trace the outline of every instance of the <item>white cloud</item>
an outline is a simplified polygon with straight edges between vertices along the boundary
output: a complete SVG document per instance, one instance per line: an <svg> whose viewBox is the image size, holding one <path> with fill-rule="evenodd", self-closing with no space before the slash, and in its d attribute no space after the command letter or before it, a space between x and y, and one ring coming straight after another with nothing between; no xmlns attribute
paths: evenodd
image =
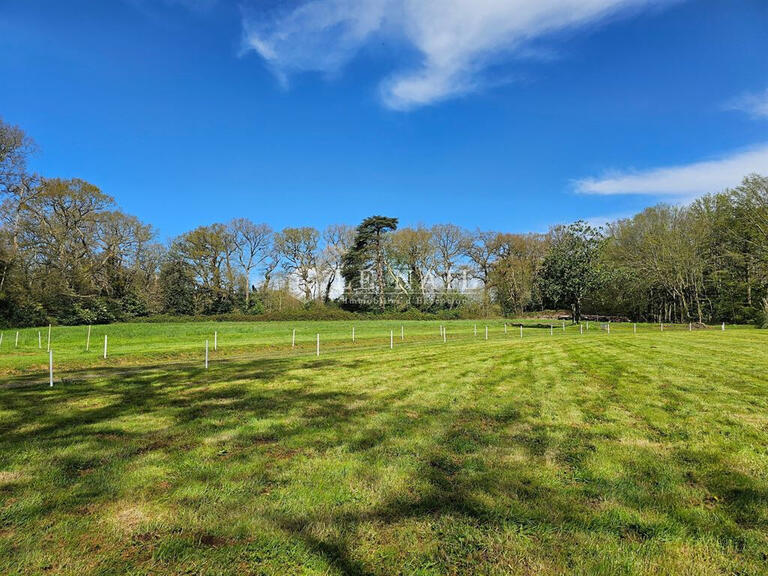
<svg viewBox="0 0 768 576"><path fill-rule="evenodd" d="M303 0L299 5L287 10L272 11L244 9L245 48L255 50L267 61L279 77L302 71L336 72L366 45L376 39L385 38L403 42L408 47L416 50L417 63L396 71L381 83L382 99L386 105L395 109L407 109L431 103L476 90L484 84L483 73L489 65L504 58L524 57L529 51L529 44L552 33L596 23L629 10L668 4L677 0Z"/></svg>
<svg viewBox="0 0 768 576"><path fill-rule="evenodd" d="M691 199L707 193L720 192L726 188L738 185L747 174L754 173L768 174L768 143L745 151L739 152L717 159L676 166L651 169L642 171L618 173L595 179L584 179L576 182L576 190L580 193L602 195L632 195L668 196L680 199Z"/></svg>
<svg viewBox="0 0 768 576"><path fill-rule="evenodd" d="M727 106L727 109L744 111L757 118L768 118L768 89L760 93L752 93L746 94L730 102Z"/></svg>

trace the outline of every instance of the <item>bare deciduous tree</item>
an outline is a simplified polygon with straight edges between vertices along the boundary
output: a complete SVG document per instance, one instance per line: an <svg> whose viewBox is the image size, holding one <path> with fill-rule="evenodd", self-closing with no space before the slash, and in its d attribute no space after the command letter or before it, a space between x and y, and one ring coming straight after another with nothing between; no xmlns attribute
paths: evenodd
<svg viewBox="0 0 768 576"><path fill-rule="evenodd" d="M435 256L436 273L441 279L445 290L451 290L454 278L454 273L458 270L460 258L464 252L466 240L466 233L459 227L452 224L442 224L433 226L431 230Z"/></svg>
<svg viewBox="0 0 768 576"><path fill-rule="evenodd" d="M282 258L283 268L289 273L295 276L299 287L306 301L312 300L316 292L317 286L317 279L316 272L317 268L319 233L315 228L307 227L299 228L284 228L275 238L275 245Z"/></svg>
<svg viewBox="0 0 768 576"><path fill-rule="evenodd" d="M318 277L322 283L323 287L322 297L324 302L329 302L332 289L335 281L339 277L343 262L343 257L351 245L354 239L354 228L346 225L330 225L323 231L322 236L325 245L318 261Z"/></svg>
<svg viewBox="0 0 768 576"><path fill-rule="evenodd" d="M235 255L244 277L245 283L245 305L247 310L250 305L250 299L252 276L254 271L269 258L273 233L271 228L266 224L256 224L245 218L238 218L230 221L229 228L235 250Z"/></svg>

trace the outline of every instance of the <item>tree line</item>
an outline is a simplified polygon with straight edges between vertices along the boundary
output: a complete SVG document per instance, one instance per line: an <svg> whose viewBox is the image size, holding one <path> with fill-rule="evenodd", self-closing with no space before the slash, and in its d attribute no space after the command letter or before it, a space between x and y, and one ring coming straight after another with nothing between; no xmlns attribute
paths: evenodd
<svg viewBox="0 0 768 576"><path fill-rule="evenodd" d="M84 180L42 177L29 171L26 164L36 145L21 129L0 120L0 323L5 325L78 324L109 322L159 315L277 314L304 309L342 309L374 314L378 312L453 315L516 315L541 310L568 309L576 322L585 314L606 315L644 321L768 323L768 178L749 174L738 187L705 196L686 206L658 205L599 229L582 222L553 227L548 233L516 234L492 231L469 231L452 224L400 227L397 218L373 215L355 227L339 223L320 230L310 227L288 227L275 232L269 225L242 218L195 228L166 243L159 243L153 227L118 209L114 199Z"/></svg>

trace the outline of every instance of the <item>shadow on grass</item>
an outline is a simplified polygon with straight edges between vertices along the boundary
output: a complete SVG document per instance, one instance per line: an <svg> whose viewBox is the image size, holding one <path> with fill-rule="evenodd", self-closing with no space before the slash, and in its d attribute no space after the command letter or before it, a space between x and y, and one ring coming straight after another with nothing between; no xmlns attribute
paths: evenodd
<svg viewBox="0 0 768 576"><path fill-rule="evenodd" d="M512 526L535 534L588 532L631 543L675 538L714 538L725 546L756 555L761 541L753 533L768 528L762 511L768 502L765 482L730 468L727 454L696 451L684 446L665 449L643 448L616 458L623 463L611 477L598 475L589 466L590 457L614 440L606 432L545 419L541 414L540 399L527 397L503 399L503 404L469 408L444 397L427 406L409 387L375 392L370 386L355 388L348 375L341 385L316 384L314 374L332 370L349 375L377 369L376 360L302 359L287 358L223 363L207 371L195 366L144 366L134 369L92 369L70 372L52 390L31 379L16 379L13 386L0 386L0 409L8 416L0 422L0 455L3 466L24 461L23 451L32 447L55 454L46 461L58 483L53 488L78 497L43 499L17 513L5 509L2 519L4 526L24 526L31 517L55 519L54 514L77 514L84 502L104 503L113 497L125 465L152 452L167 456L193 449L228 433L231 462L246 460L267 445L300 443L309 460L340 451L370 463L375 475L391 455L391 443L398 438L422 440L409 450L416 463L410 490L385 496L381 501L338 510L292 509L272 503L265 517L289 538L302 543L341 574L358 575L374 571L356 552L362 526L401 525L407 520L456 523L488 533L501 532ZM457 548L440 558L444 571L462 572L476 542L444 542ZM5 497L16 498L36 482L34 475L7 480L0 492ZM601 397L573 400L586 411L600 402L622 402L613 387L606 387ZM87 484L82 479L95 471L107 476L106 482ZM328 523L338 530L320 537L313 527ZM68 446L88 446L87 453L68 453ZM254 418L270 424L252 429L246 423ZM693 514L716 506L719 515ZM696 502L690 494L714 498ZM269 465L262 473L274 482ZM196 548L205 555L204 542L196 542ZM291 416L296 425L280 424ZM695 487L689 492L678 490L677 486Z"/></svg>

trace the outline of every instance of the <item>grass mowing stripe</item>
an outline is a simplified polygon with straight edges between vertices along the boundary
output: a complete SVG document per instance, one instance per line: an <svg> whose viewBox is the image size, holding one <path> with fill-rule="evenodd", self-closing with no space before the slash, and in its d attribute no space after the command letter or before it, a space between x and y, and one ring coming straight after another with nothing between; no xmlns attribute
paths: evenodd
<svg viewBox="0 0 768 576"><path fill-rule="evenodd" d="M388 349L388 333L356 348L342 344L347 325L331 327L340 347L319 358L275 345L281 327L263 328L264 358L214 359L208 372L197 362L181 366L158 361L151 347L131 351L135 369L86 366L95 376L50 389L33 386L9 387L7 376L0 383L0 574L194 573L243 574L539 573L560 574L763 573L767 545L768 393L756 377L768 369L767 356L754 353L748 371L742 366L746 351L760 351L766 335L740 328L721 333L671 331L634 336L628 331L550 334L546 327L520 338L473 339L471 322L452 326L456 339L442 344L436 324L422 324L411 342ZM78 371L79 352L61 357L62 370ZM133 334L149 335L158 328L132 327ZM185 334L206 332L209 325L185 328ZM313 334L319 325L305 324L302 331ZM380 331L384 325L375 323L360 330Z"/></svg>

